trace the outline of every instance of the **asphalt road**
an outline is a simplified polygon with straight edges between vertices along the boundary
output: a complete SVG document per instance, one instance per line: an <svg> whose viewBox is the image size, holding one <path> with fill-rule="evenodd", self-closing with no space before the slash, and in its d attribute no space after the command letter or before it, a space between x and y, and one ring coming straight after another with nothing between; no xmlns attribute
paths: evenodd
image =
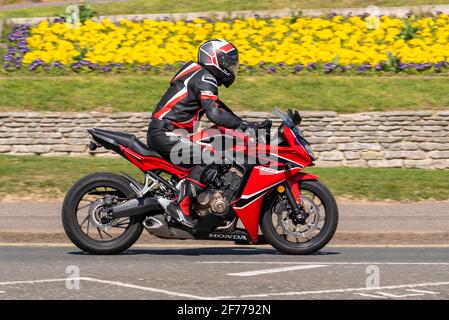
<svg viewBox="0 0 449 320"><path fill-rule="evenodd" d="M340 216L339 229L350 232L355 231L386 232L390 231L403 232L436 232L449 230L449 201L407 203L395 202L360 202L338 201ZM61 230L62 226L60 217L62 201L54 202L23 202L0 202L0 230L48 231L48 232Z"/></svg>
<svg viewBox="0 0 449 320"><path fill-rule="evenodd" d="M111 256L97 256L84 254L72 246L43 247L39 246L0 246L0 299L237 299L424 299L449 299L449 251L447 247L383 248L362 247L358 248L328 247L313 256L291 256L279 254L268 246L239 246L215 247L211 246L181 247L156 246L135 248L121 255Z"/></svg>
<svg viewBox="0 0 449 320"><path fill-rule="evenodd" d="M362 244L403 245L430 245L449 244L449 201L409 203L385 202L359 202L339 201L340 220L337 232L331 243L335 245ZM13 243L21 242L34 243L69 243L62 227L60 214L61 210L61 202L37 202L23 201L21 202L0 202L0 243L4 242ZM168 242L148 235L145 231L139 242L144 243L159 243ZM167 243L172 244L172 239Z"/></svg>

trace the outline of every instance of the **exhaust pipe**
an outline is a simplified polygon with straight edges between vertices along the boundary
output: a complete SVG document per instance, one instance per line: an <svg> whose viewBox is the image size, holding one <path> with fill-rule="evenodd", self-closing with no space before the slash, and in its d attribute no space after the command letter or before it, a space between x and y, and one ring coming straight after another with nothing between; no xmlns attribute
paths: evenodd
<svg viewBox="0 0 449 320"><path fill-rule="evenodd" d="M171 239L194 239L193 235L186 231L178 228L169 226L166 221L163 215L156 215L146 218L143 223L143 224L146 229L149 233L154 235L160 238Z"/></svg>
<svg viewBox="0 0 449 320"><path fill-rule="evenodd" d="M134 198L124 202L112 207L112 218L116 218L134 216L144 214L150 212L153 214L163 212L165 211L163 207L159 204L157 200L147 197L149 198Z"/></svg>

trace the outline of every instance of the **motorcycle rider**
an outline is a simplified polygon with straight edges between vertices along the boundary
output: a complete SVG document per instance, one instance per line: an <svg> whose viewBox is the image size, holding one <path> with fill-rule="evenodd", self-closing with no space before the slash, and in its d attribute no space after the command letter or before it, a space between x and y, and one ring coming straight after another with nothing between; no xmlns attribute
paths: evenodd
<svg viewBox="0 0 449 320"><path fill-rule="evenodd" d="M227 87L231 86L235 80L239 65L238 50L234 45L225 40L210 40L201 45L198 52L198 62L188 62L177 72L170 82L170 86L154 110L148 130L147 142L149 147L157 151L165 158L169 160L174 149L189 150L189 163L182 164L193 168L182 183L179 195L176 201L171 202L167 208L167 213L177 221L185 226L193 228L198 224L198 220L193 219L190 212L192 201L201 192L205 189L210 180L206 170L207 166L202 159L198 159L193 155L202 155L202 151L196 153L193 149L201 147L172 132L177 129L184 129L191 133L193 132L194 123L205 113L213 123L231 129L247 130L248 128L257 129L257 123L246 122L232 112L218 97L218 86L223 85ZM183 144L183 148L179 148Z"/></svg>

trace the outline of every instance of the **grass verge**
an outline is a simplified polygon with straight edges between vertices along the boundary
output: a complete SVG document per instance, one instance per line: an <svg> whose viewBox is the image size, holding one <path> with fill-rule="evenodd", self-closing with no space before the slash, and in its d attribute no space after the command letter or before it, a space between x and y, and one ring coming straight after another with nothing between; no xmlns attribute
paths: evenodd
<svg viewBox="0 0 449 320"><path fill-rule="evenodd" d="M0 199L39 199L43 200L56 199L61 199L73 183L84 175L98 171L125 172L142 180L143 175L123 158L83 158L61 157L18 156L0 155ZM449 199L449 170L402 169L392 168L338 168L309 168L305 170L317 174L321 179L332 191L336 197L340 197L359 200L382 201L386 200L405 201L444 200Z"/></svg>
<svg viewBox="0 0 449 320"><path fill-rule="evenodd" d="M284 77L267 75L268 76L241 76L230 89L222 88L219 96L235 110L271 111L274 106L304 110L329 110L344 113L371 111L434 109L449 109L449 77L411 77L315 76L288 76ZM119 76L102 76L86 75L84 76L20 77L0 78L0 110L7 111L151 111L167 89L170 77L164 76Z"/></svg>
<svg viewBox="0 0 449 320"><path fill-rule="evenodd" d="M207 1L197 0L185 0L181 1L173 0L129 0L131 1L116 2L97 4L92 4L91 8L96 11L101 15L150 13L197 12L229 11L250 10L269 10L295 8L299 9L326 8L365 7L369 5L388 6L404 6L428 4L444 4L445 0L355 0L343 0L339 1L333 0L329 1L319 0L279 0L275 1L269 0L245 1L237 0L211 0ZM10 10L0 11L0 18L27 17L55 16L64 14L66 6L56 5L49 5L51 6L24 8ZM71 1L67 3L76 3L79 1ZM9 4L14 3L14 1L8 1Z"/></svg>

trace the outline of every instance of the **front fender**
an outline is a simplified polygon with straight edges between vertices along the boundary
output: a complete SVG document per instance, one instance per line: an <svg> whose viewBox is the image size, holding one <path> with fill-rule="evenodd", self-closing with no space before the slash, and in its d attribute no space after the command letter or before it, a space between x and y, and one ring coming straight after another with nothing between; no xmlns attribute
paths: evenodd
<svg viewBox="0 0 449 320"><path fill-rule="evenodd" d="M301 181L319 180L319 177L310 173L299 172L289 179L289 182L293 183Z"/></svg>

